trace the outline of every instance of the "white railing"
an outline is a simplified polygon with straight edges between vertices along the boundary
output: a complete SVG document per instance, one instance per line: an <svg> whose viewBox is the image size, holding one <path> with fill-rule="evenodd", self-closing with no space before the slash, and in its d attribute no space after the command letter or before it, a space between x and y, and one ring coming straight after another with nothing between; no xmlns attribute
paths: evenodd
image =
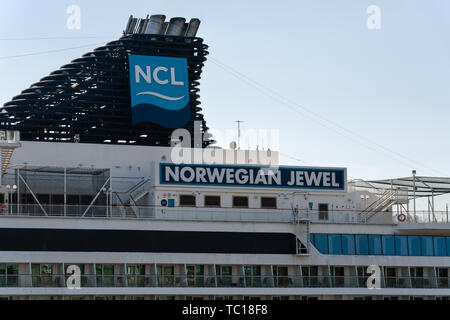
<svg viewBox="0 0 450 320"><path fill-rule="evenodd" d="M361 211L348 209L328 211L326 219L319 219L319 214L317 210L300 209L296 215L292 209L228 208L202 207L173 207L151 206L134 206L136 215L126 215L126 206L118 205L103 206L93 205L88 209L89 205L67 205L64 211L64 205L54 205L42 204L42 208L36 204L14 204L5 207L0 216L15 216L80 217L86 211L85 218L132 219L175 220L190 221L223 221L278 222L291 223L297 220L306 219L314 223L334 223L377 224L384 223L373 220L365 221L361 219ZM392 214L392 220L388 219L386 223L450 223L450 213L438 211L433 213L426 211L416 211L416 214L410 212L405 221L399 222L397 213L382 212L387 215ZM323 212L320 216L324 216Z"/></svg>

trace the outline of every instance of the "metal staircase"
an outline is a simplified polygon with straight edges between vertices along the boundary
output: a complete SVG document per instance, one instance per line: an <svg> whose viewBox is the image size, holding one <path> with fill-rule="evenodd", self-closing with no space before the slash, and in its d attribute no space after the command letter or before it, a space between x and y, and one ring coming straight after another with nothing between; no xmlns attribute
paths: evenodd
<svg viewBox="0 0 450 320"><path fill-rule="evenodd" d="M373 218L378 214L385 211L393 205L397 203L398 194L397 196L397 190L393 190L389 189L384 192L380 195L378 199L371 204L364 210L360 214L362 221L368 221Z"/></svg>
<svg viewBox="0 0 450 320"><path fill-rule="evenodd" d="M304 217L299 217L299 213L298 208L293 208L293 214L294 218L293 220L294 228L294 232L296 236L297 240L296 247L296 256L305 256L310 255L310 222L309 213L308 211Z"/></svg>
<svg viewBox="0 0 450 320"><path fill-rule="evenodd" d="M116 195L120 204L119 209L122 216L127 217L139 217L139 209L137 206L137 202L143 197L150 192L151 179L143 179L127 191L120 195L117 192Z"/></svg>
<svg viewBox="0 0 450 320"><path fill-rule="evenodd" d="M1 174L4 174L10 162L10 160L15 149L21 147L20 140L20 135L19 131L11 131L0 131L0 137L1 159Z"/></svg>

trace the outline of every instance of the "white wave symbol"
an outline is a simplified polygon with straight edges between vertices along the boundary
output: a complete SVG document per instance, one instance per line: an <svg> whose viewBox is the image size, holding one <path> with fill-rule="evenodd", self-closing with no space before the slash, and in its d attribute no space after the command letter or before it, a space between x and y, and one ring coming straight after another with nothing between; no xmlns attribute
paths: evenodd
<svg viewBox="0 0 450 320"><path fill-rule="evenodd" d="M159 93L147 91L148 92L141 92L136 94L137 96L142 95L150 95L155 96L162 99L170 101L177 101L182 99L185 97L184 95L180 97L172 97L163 95Z"/></svg>

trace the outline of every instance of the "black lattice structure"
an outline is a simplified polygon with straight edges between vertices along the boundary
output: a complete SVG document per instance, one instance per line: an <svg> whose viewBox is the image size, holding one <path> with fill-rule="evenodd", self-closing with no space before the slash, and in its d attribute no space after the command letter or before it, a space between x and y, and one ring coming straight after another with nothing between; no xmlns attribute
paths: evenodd
<svg viewBox="0 0 450 320"><path fill-rule="evenodd" d="M201 112L199 97L199 81L208 50L201 38L191 37L145 34L128 34L115 41L110 42L88 53L55 71L16 96L9 102L5 103L0 115L0 129L20 131L22 141L42 141L149 145L170 146L170 137L173 130L150 123L132 125L131 121L130 92L128 62L128 55L133 54L187 58L191 108L191 119L185 127L194 138L194 120L201 123L198 129L204 138L203 147L213 143L207 132L208 128Z"/></svg>

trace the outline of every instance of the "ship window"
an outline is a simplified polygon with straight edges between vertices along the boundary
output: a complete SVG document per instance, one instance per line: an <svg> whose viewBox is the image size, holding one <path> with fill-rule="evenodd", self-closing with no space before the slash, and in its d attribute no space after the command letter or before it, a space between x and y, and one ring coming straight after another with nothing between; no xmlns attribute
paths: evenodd
<svg viewBox="0 0 450 320"><path fill-rule="evenodd" d="M174 278L174 266L170 265L157 265L158 283L160 286L164 286L166 287L170 286L174 286L175 283Z"/></svg>
<svg viewBox="0 0 450 320"><path fill-rule="evenodd" d="M341 235L339 234L329 234L328 237L329 249L329 253L332 254L342 254L341 241Z"/></svg>
<svg viewBox="0 0 450 320"><path fill-rule="evenodd" d="M390 288L394 288L398 286L397 272L396 268L392 267L385 267L384 271L384 275L386 287Z"/></svg>
<svg viewBox="0 0 450 320"><path fill-rule="evenodd" d="M217 265L216 266L216 275L219 276L231 276L232 274L232 268L231 266Z"/></svg>
<svg viewBox="0 0 450 320"><path fill-rule="evenodd" d="M60 194L55 194L57 195L52 195L51 198L51 203L54 204L58 204L56 205L63 204L64 204L64 195Z"/></svg>
<svg viewBox="0 0 450 320"><path fill-rule="evenodd" d="M365 287L366 287L367 275L367 267L365 266L358 266L356 269L357 280L360 288Z"/></svg>
<svg viewBox="0 0 450 320"><path fill-rule="evenodd" d="M188 286L193 287L203 287L204 285L204 266L202 265L187 265L186 268Z"/></svg>
<svg viewBox="0 0 450 320"><path fill-rule="evenodd" d="M0 264L0 287L14 287L18 286L18 265L16 264Z"/></svg>
<svg viewBox="0 0 450 320"><path fill-rule="evenodd" d="M446 238L444 237L434 237L434 241L435 253L436 256L446 256Z"/></svg>
<svg viewBox="0 0 450 320"><path fill-rule="evenodd" d="M106 265L98 264L94 267L96 267L96 274L97 286L100 287L114 287L114 265Z"/></svg>
<svg viewBox="0 0 450 320"><path fill-rule="evenodd" d="M144 278L145 272L145 265L143 264L134 264L132 265L127 265L126 267L127 279L128 286L139 287L143 287L145 284L145 276Z"/></svg>
<svg viewBox="0 0 450 320"><path fill-rule="evenodd" d="M134 265L127 265L127 274L130 275L144 275L145 273L145 265L141 264L138 264Z"/></svg>
<svg viewBox="0 0 450 320"><path fill-rule="evenodd" d="M180 202L180 206L188 206L195 207L196 203L196 199L194 195L180 195L180 199L179 197Z"/></svg>
<svg viewBox="0 0 450 320"><path fill-rule="evenodd" d="M205 207L220 207L221 205L221 200L220 196L205 196L204 201L205 199Z"/></svg>
<svg viewBox="0 0 450 320"><path fill-rule="evenodd" d="M244 266L244 271L246 280L246 286L251 287L261 287L261 266L257 265L252 265L254 266Z"/></svg>
<svg viewBox="0 0 450 320"><path fill-rule="evenodd" d="M381 236L382 240L382 243L383 255L395 255L395 241L394 236L390 235L383 235Z"/></svg>
<svg viewBox="0 0 450 320"><path fill-rule="evenodd" d="M158 296L157 295L156 300L175 300L175 296Z"/></svg>
<svg viewBox="0 0 450 320"><path fill-rule="evenodd" d="M242 208L248 208L248 197L240 196L233 196L233 207Z"/></svg>
<svg viewBox="0 0 450 320"><path fill-rule="evenodd" d="M217 285L220 287L230 287L232 283L233 280L238 280L238 279L233 279L232 276L232 266L216 265L216 269ZM240 280L242 280L242 285L243 283L243 279L239 279Z"/></svg>
<svg viewBox="0 0 450 320"><path fill-rule="evenodd" d="M288 276L288 267L286 266L272 266L272 271L274 278L274 282L275 287L287 287L292 281ZM267 284L267 277L264 281L263 285Z"/></svg>
<svg viewBox="0 0 450 320"><path fill-rule="evenodd" d="M368 239L367 235L356 235L356 253L360 255L366 255L369 253L368 244Z"/></svg>
<svg viewBox="0 0 450 320"><path fill-rule="evenodd" d="M335 287L343 287L345 283L345 271L344 267L331 266L330 269L331 277L332 275L333 285Z"/></svg>
<svg viewBox="0 0 450 320"><path fill-rule="evenodd" d="M32 275L32 280L33 286L47 286L54 285L52 277L53 271L53 265L51 264L33 264L31 265Z"/></svg>
<svg viewBox="0 0 450 320"><path fill-rule="evenodd" d="M416 278L423 278L424 274L424 271L422 267L413 267L410 269L411 277Z"/></svg>
<svg viewBox="0 0 450 320"><path fill-rule="evenodd" d="M22 205L23 204L34 204L36 203L34 197L30 194L21 194Z"/></svg>
<svg viewBox="0 0 450 320"><path fill-rule="evenodd" d="M310 243L322 254L349 254L365 255L408 256L450 256L450 237L436 236L397 235L361 234L310 234Z"/></svg>
<svg viewBox="0 0 450 320"><path fill-rule="evenodd" d="M315 234L314 244L320 253L324 254L328 254L329 250L328 249L328 243L327 234Z"/></svg>
<svg viewBox="0 0 450 320"><path fill-rule="evenodd" d="M405 236L395 236L396 251L396 255L403 256L407 256L408 254L408 244L407 237Z"/></svg>
<svg viewBox="0 0 450 320"><path fill-rule="evenodd" d="M319 203L318 206L319 213L318 216L319 220L328 220L328 204L324 203Z"/></svg>
<svg viewBox="0 0 450 320"><path fill-rule="evenodd" d="M244 299L242 300L249 300L253 301L251 300L255 301L260 300L262 299L258 296L244 296Z"/></svg>
<svg viewBox="0 0 450 320"><path fill-rule="evenodd" d="M50 202L50 195L48 194L38 194L36 195L38 200L40 204L49 204Z"/></svg>
<svg viewBox="0 0 450 320"><path fill-rule="evenodd" d="M93 197L90 195L81 195L81 204L84 205L90 205L91 201L92 203Z"/></svg>
<svg viewBox="0 0 450 320"><path fill-rule="evenodd" d="M434 255L433 244L433 240L432 236L421 236L421 255L424 256L432 256Z"/></svg>
<svg viewBox="0 0 450 320"><path fill-rule="evenodd" d="M409 255L414 256L420 256L421 254L421 250L420 237L418 236L408 236Z"/></svg>
<svg viewBox="0 0 450 320"><path fill-rule="evenodd" d="M68 195L67 198L67 204L70 205L78 205L80 201L79 196L80 195Z"/></svg>
<svg viewBox="0 0 450 320"><path fill-rule="evenodd" d="M215 296L215 300L233 300L233 296Z"/></svg>
<svg viewBox="0 0 450 320"><path fill-rule="evenodd" d="M444 280L445 280L445 284L447 284L449 272L448 273L448 268L439 268L437 269L437 273L439 280ZM441 282L443 281L439 281Z"/></svg>
<svg viewBox="0 0 450 320"><path fill-rule="evenodd" d="M261 197L261 208L274 209L278 208L277 207L277 201L276 197Z"/></svg>
<svg viewBox="0 0 450 320"><path fill-rule="evenodd" d="M381 239L380 235L370 235L368 236L369 250L369 254L372 255L381 255L382 253L382 248Z"/></svg>
<svg viewBox="0 0 450 320"><path fill-rule="evenodd" d="M446 242L447 252L447 256L450 256L450 237L446 237Z"/></svg>
<svg viewBox="0 0 450 320"><path fill-rule="evenodd" d="M289 296L272 296L272 300L289 300Z"/></svg>
<svg viewBox="0 0 450 320"><path fill-rule="evenodd" d="M355 239L353 234L343 234L342 237L342 253L348 255L354 255L355 253Z"/></svg>
<svg viewBox="0 0 450 320"><path fill-rule="evenodd" d="M414 268L410 268L411 280L411 284L413 288L424 288L425 282L423 276L424 278L424 269L421 267L412 267Z"/></svg>
<svg viewBox="0 0 450 320"><path fill-rule="evenodd" d="M302 277L304 286L307 287L315 287L319 286L318 271L318 267L316 266L303 266L301 267L302 273Z"/></svg>

